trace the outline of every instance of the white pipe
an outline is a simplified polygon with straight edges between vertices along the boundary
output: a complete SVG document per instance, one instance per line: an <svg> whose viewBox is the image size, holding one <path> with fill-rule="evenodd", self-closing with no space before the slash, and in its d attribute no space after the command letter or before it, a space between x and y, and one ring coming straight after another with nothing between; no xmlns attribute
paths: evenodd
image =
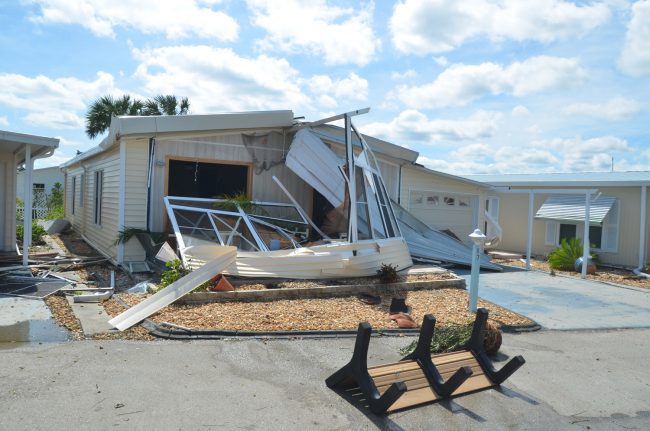
<svg viewBox="0 0 650 431"><path fill-rule="evenodd" d="M25 267L28 265L29 248L31 244L32 226L32 196L33 192L32 179L32 169L31 148L31 144L25 144L25 160L24 193L23 230L23 257L22 262Z"/></svg>
<svg viewBox="0 0 650 431"><path fill-rule="evenodd" d="M534 192L530 190L529 194L528 217L528 230L527 241L526 264L526 269L531 271L531 258L532 248L533 226L533 219L534 197Z"/></svg>
<svg viewBox="0 0 650 431"><path fill-rule="evenodd" d="M647 186L643 185L641 188L641 197L640 220L640 229L639 252L639 263L638 270L641 271L645 266L645 258L646 236L646 217L647 195Z"/></svg>
<svg viewBox="0 0 650 431"><path fill-rule="evenodd" d="M590 207L591 193L585 193L585 219L584 223L583 244L583 259L581 271L581 278L585 279L587 274L587 268L589 264L589 260L590 242L589 238L590 218Z"/></svg>

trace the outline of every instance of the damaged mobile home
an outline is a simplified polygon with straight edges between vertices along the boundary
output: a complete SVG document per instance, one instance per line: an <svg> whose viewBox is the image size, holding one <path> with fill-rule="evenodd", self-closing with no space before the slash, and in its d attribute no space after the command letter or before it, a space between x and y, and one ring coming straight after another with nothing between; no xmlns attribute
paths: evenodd
<svg viewBox="0 0 650 431"><path fill-rule="evenodd" d="M126 242L115 242L120 232L127 228L145 229L151 232L166 232L187 265L196 267L218 255L215 247L238 247L236 263L223 272L245 276L266 276L307 278L372 275L381 263L391 263L402 268L412 265L410 255L419 260L468 264L471 258L466 236L474 227L484 227L487 188L479 183L432 171L415 164L417 152L358 133L350 118L366 109L311 123L297 123L291 110L204 115L113 118L108 136L96 147L63 164L66 179L66 217L87 242L113 261L126 265L146 261L148 251L134 238ZM449 229L460 241L431 228ZM307 264L298 271L295 263L301 260L313 263L311 270ZM345 119L345 129L326 123ZM431 223L429 219L451 221L442 226ZM227 197L245 196L243 205ZM485 259L483 266L494 267Z"/></svg>

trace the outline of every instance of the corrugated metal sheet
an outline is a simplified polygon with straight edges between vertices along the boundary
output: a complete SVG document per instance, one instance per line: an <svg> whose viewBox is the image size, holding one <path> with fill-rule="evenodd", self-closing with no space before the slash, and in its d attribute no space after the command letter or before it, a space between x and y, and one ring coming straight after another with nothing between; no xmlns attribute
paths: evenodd
<svg viewBox="0 0 650 431"><path fill-rule="evenodd" d="M584 196L567 195L553 195L548 197L536 214L535 218L539 219L576 222L584 222L585 218L585 200ZM592 199L590 203L590 225L600 225L609 212L616 199L615 197L604 196L600 196L596 199Z"/></svg>

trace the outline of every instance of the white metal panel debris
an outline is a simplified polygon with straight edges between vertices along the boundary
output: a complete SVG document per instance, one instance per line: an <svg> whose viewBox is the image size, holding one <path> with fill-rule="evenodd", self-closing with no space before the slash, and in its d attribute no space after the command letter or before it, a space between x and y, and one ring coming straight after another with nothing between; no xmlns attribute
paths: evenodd
<svg viewBox="0 0 650 431"><path fill-rule="evenodd" d="M236 257L236 247L221 246L213 259L206 263L200 268L190 273L161 290L155 294L110 320L109 324L122 331L129 328L190 292L195 288L208 281L233 264Z"/></svg>

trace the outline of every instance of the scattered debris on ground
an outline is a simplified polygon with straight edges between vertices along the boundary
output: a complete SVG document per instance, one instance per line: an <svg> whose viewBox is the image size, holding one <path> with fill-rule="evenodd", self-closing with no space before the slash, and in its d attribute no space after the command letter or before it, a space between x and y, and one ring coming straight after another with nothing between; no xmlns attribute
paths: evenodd
<svg viewBox="0 0 650 431"><path fill-rule="evenodd" d="M74 314L65 297L56 295L52 295L45 299L45 302L49 307L55 321L61 326L69 330L72 338L76 340L84 339L84 337L80 322Z"/></svg>
<svg viewBox="0 0 650 431"><path fill-rule="evenodd" d="M587 278L591 280L611 283L650 289L650 279L635 275L632 271L597 265L597 270L595 274L588 274ZM531 259L531 265L534 269L546 272L552 275L557 274L574 277L580 277L582 274L572 271L552 270L546 260ZM493 262L505 265L520 267L525 267L525 262L517 259L513 260L509 260L493 259Z"/></svg>

